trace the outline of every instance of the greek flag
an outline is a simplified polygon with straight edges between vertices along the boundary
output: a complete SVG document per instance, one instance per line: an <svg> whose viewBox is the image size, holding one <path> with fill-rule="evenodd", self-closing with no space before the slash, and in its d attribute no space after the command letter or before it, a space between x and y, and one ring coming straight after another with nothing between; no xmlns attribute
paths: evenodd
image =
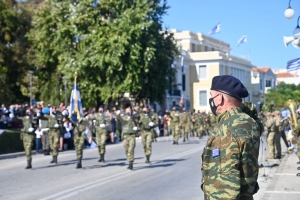
<svg viewBox="0 0 300 200"><path fill-rule="evenodd" d="M221 24L219 23L207 34L210 35L215 34L221 31Z"/></svg>
<svg viewBox="0 0 300 200"><path fill-rule="evenodd" d="M237 48L240 44L245 43L247 42L247 35L243 35L238 41L237 44Z"/></svg>
<svg viewBox="0 0 300 200"><path fill-rule="evenodd" d="M75 76L74 86L73 84L72 91L70 101L70 110L69 114L75 122L83 117L83 112L79 89L76 83L76 78ZM73 118L74 115L72 115L74 111L75 113L76 111L76 119Z"/></svg>
<svg viewBox="0 0 300 200"><path fill-rule="evenodd" d="M287 64L287 68L286 68L288 72L290 71L299 70L300 68L300 58L295 58L297 59L294 59L288 62Z"/></svg>

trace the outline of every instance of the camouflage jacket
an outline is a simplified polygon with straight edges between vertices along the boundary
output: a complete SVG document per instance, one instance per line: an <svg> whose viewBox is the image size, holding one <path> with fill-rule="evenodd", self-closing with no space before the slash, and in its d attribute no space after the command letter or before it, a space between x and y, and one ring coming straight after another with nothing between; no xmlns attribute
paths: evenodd
<svg viewBox="0 0 300 200"><path fill-rule="evenodd" d="M88 130L89 125L87 120L83 119L79 122L77 122L74 128L74 138L83 137L85 137L85 132L87 128Z"/></svg>
<svg viewBox="0 0 300 200"><path fill-rule="evenodd" d="M251 196L257 192L259 188L257 181L258 173L258 159L260 140L260 134L259 127L255 120L248 115L242 112L241 108L234 108L223 113L217 117L218 129L210 135L203 152L202 157L202 182L201 187L207 200L214 199L238 199L242 196Z"/></svg>

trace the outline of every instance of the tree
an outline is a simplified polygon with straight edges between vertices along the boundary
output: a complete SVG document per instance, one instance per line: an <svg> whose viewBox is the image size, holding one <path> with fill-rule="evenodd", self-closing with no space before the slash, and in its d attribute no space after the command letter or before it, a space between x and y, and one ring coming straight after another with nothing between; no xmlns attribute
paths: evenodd
<svg viewBox="0 0 300 200"><path fill-rule="evenodd" d="M102 0L97 3L91 0L74 0L70 3L65 1L48 0L37 12L33 20L33 28L28 36L33 44L34 58L32 59L37 71L39 79L43 80L42 85L46 85L50 78L68 76L71 81L74 77L74 71L78 72L78 83L81 90L83 102L93 106L99 97L104 103L117 98L121 94L128 92L134 95L139 99L148 98L152 101L160 101L164 99L166 90L170 87L174 77L174 72L170 66L175 56L178 52L172 34L162 31L162 16L166 14L168 8L166 0Z"/></svg>
<svg viewBox="0 0 300 200"><path fill-rule="evenodd" d="M21 91L21 87L24 83L22 82L23 76L28 68L26 53L28 48L28 43L25 34L29 30L31 21L31 16L29 12L27 6L12 0L2 0L0 3L0 67L0 79L1 89L0 93L6 94L7 95L2 95L3 99L0 99L0 101L9 103L13 100L19 100L24 99Z"/></svg>

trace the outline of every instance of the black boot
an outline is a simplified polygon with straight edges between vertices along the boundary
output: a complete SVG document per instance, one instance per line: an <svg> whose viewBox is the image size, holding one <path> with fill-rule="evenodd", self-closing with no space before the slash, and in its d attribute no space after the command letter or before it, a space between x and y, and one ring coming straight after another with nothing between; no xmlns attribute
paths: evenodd
<svg viewBox="0 0 300 200"><path fill-rule="evenodd" d="M100 154L100 158L99 158L98 162L102 162L102 154Z"/></svg>
<svg viewBox="0 0 300 200"><path fill-rule="evenodd" d="M174 142L173 140L173 145L176 144L175 140Z"/></svg>
<svg viewBox="0 0 300 200"><path fill-rule="evenodd" d="M103 163L105 162L104 155L105 154L101 154L101 159Z"/></svg>
<svg viewBox="0 0 300 200"><path fill-rule="evenodd" d="M129 165L127 169L133 170L133 162L129 162Z"/></svg>
<svg viewBox="0 0 300 200"><path fill-rule="evenodd" d="M55 155L54 157L53 155L52 160L50 163L54 163L55 161Z"/></svg>
<svg viewBox="0 0 300 200"><path fill-rule="evenodd" d="M296 173L298 174L296 175L300 177L300 173Z"/></svg>
<svg viewBox="0 0 300 200"><path fill-rule="evenodd" d="M297 170L300 170L300 167L298 167Z"/></svg>
<svg viewBox="0 0 300 200"><path fill-rule="evenodd" d="M57 156L54 156L54 163L57 164Z"/></svg>
<svg viewBox="0 0 300 200"><path fill-rule="evenodd" d="M30 159L28 162L27 160L27 167L24 169L31 169L32 168L31 161Z"/></svg>
<svg viewBox="0 0 300 200"><path fill-rule="evenodd" d="M82 168L81 159L78 159L78 160L77 164L76 169Z"/></svg>
<svg viewBox="0 0 300 200"><path fill-rule="evenodd" d="M177 146L179 144L177 140L176 142Z"/></svg>
<svg viewBox="0 0 300 200"><path fill-rule="evenodd" d="M43 150L44 155L47 155L47 151L45 150Z"/></svg>
<svg viewBox="0 0 300 200"><path fill-rule="evenodd" d="M146 155L146 159L145 163L150 163L150 155Z"/></svg>
<svg viewBox="0 0 300 200"><path fill-rule="evenodd" d="M49 149L46 151L46 155L50 155L50 151Z"/></svg>
<svg viewBox="0 0 300 200"><path fill-rule="evenodd" d="M183 142L186 142L185 138L184 137Z"/></svg>
<svg viewBox="0 0 300 200"><path fill-rule="evenodd" d="M297 164L300 164L300 161L298 161Z"/></svg>

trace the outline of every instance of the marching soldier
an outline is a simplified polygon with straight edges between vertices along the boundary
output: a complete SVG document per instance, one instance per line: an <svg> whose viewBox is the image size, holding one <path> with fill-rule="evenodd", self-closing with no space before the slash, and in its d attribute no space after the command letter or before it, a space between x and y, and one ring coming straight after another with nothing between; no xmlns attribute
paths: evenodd
<svg viewBox="0 0 300 200"><path fill-rule="evenodd" d="M109 122L110 122L106 117L102 106L101 108L100 106L99 111L95 116L93 120L94 124L94 125L96 128L96 141L98 146L98 150L100 157L101 158L97 161L100 162L105 162L104 156L106 151L105 144L106 144L107 132L107 127L109 126Z"/></svg>
<svg viewBox="0 0 300 200"><path fill-rule="evenodd" d="M86 118L80 118L77 123L73 122L74 126L74 142L76 153L77 159L77 163L76 167L77 169L82 168L82 160L84 143L85 139L85 135L87 130L89 131L88 127L89 125L87 120L84 119ZM89 141L90 143L92 138L92 134L89 134Z"/></svg>
<svg viewBox="0 0 300 200"><path fill-rule="evenodd" d="M123 135L123 143L125 151L129 164L128 169L132 170L133 169L134 155L134 150L136 141L135 140L135 133L138 129L135 123L135 119L136 120L134 116L132 116L130 107L129 107L125 109L125 114L121 119Z"/></svg>
<svg viewBox="0 0 300 200"><path fill-rule="evenodd" d="M189 117L190 121L190 136L194 136L194 135L197 131L197 126L196 128L197 124L196 126L197 117L195 111L195 109L193 109L193 110L190 114L190 119Z"/></svg>
<svg viewBox="0 0 300 200"><path fill-rule="evenodd" d="M217 124L216 125L217 122L216 117L213 113L209 112L208 116L209 114L209 116L210 130L209 128L208 135L209 133L210 132L211 132L216 128Z"/></svg>
<svg viewBox="0 0 300 200"><path fill-rule="evenodd" d="M188 140L189 125L189 114L190 113L186 112L186 108L184 106L182 109L182 113L180 115L180 126L182 134L183 140L184 143L186 140L187 139Z"/></svg>
<svg viewBox="0 0 300 200"><path fill-rule="evenodd" d="M50 150L52 157L52 161L49 163L53 163L57 164L57 158L59 153L58 148L59 139L61 130L62 122L62 115L56 111L56 107L52 107L52 113L48 118L49 136Z"/></svg>
<svg viewBox="0 0 300 200"><path fill-rule="evenodd" d="M176 144L178 145L179 135L179 131L180 115L178 110L177 112L175 105L172 109L171 114L170 112L171 123L171 127L173 138L173 145Z"/></svg>
<svg viewBox="0 0 300 200"><path fill-rule="evenodd" d="M158 115L152 107L150 115L151 117L152 122L155 124L153 128L151 129L153 137L152 136L153 140L153 141L157 142L156 137L157 139L157 135L156 128L159 124L159 119Z"/></svg>
<svg viewBox="0 0 300 200"><path fill-rule="evenodd" d="M205 117L203 113L199 113L197 118L197 122L198 126L196 127L198 127L197 131L199 139L202 138L205 132L205 125L204 121Z"/></svg>
<svg viewBox="0 0 300 200"><path fill-rule="evenodd" d="M141 124L140 128L142 132L142 142L144 150L144 153L146 157L146 163L150 163L150 158L152 151L152 145L151 147L152 141L152 129L155 128L155 124L152 120L152 119L149 115L149 113L148 108L144 107L143 110L143 114L141 114L140 118Z"/></svg>
<svg viewBox="0 0 300 200"><path fill-rule="evenodd" d="M21 119L23 125L21 129L21 138L23 141L23 145L25 150L27 161L27 167L24 169L28 169L32 168L32 159L31 152L33 144L33 141L35 137L34 132L34 127L32 119L32 115L33 115L32 111L28 108L26 111L26 116L20 118L20 121Z"/></svg>

